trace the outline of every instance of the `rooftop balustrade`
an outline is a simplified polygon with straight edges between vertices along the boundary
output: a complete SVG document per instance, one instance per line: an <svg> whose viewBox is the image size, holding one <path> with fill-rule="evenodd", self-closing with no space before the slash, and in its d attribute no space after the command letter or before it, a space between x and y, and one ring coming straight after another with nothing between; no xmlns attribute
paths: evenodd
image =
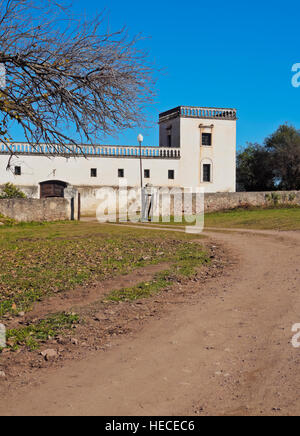
<svg viewBox="0 0 300 436"><path fill-rule="evenodd" d="M169 159L180 159L180 150L177 148L145 147L133 146L116 146L102 145L92 146L84 145L76 147L72 145L68 146L54 146L41 144L34 147L27 143L14 143L9 146L0 143L0 154L5 154L10 155L12 151L15 155L37 155L73 157L96 157L100 158L104 157L117 158L140 158L140 156L145 159L149 158L153 159L157 158L160 159L164 158Z"/></svg>
<svg viewBox="0 0 300 436"><path fill-rule="evenodd" d="M160 122L162 122L172 118L179 117L189 118L210 119L237 120L237 109L221 108L212 108L198 107L184 106L180 106L166 112L160 114L159 117Z"/></svg>

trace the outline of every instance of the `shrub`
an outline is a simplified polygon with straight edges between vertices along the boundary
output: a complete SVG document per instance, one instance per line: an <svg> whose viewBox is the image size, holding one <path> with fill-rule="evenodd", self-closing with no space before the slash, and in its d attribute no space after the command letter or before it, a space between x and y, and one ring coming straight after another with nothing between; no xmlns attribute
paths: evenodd
<svg viewBox="0 0 300 436"><path fill-rule="evenodd" d="M265 199L269 202L273 203L274 206L278 206L282 198L280 194L276 192L271 193L273 194L266 194Z"/></svg>
<svg viewBox="0 0 300 436"><path fill-rule="evenodd" d="M0 213L0 225L12 226L17 223L16 222L14 219L13 219L5 216Z"/></svg>
<svg viewBox="0 0 300 436"><path fill-rule="evenodd" d="M279 204L281 197L279 193L272 193L272 200L275 206Z"/></svg>
<svg viewBox="0 0 300 436"><path fill-rule="evenodd" d="M10 183L6 183L2 189L2 191L0 194L0 199L22 198L26 198L26 195L18 188L14 185Z"/></svg>
<svg viewBox="0 0 300 436"><path fill-rule="evenodd" d="M271 193L270 195L269 193L265 195L266 202L267 201L271 201L272 199Z"/></svg>

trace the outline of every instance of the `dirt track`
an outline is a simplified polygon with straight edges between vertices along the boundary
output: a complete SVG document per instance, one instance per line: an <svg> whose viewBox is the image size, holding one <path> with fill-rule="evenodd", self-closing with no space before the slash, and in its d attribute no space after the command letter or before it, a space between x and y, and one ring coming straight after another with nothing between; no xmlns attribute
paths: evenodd
<svg viewBox="0 0 300 436"><path fill-rule="evenodd" d="M298 395L300 388L300 349L294 349L291 344L291 329L293 324L300 323L300 265L300 232L273 234L257 234L221 233L211 234L212 238L230 247L240 257L239 265L227 274L208 282L208 293L189 302L169 308L165 316L160 319L153 317L135 337L123 337L118 346L105 353L101 352L84 361L74 361L60 369L49 369L46 376L42 373L35 386L14 392L0 403L0 415L183 415L198 414L203 415L300 414L300 400Z"/></svg>

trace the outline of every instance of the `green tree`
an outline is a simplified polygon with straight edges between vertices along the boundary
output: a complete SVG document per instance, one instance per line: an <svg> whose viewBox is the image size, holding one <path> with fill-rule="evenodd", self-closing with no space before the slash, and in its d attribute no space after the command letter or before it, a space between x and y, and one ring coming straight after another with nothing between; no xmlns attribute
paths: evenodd
<svg viewBox="0 0 300 436"><path fill-rule="evenodd" d="M239 153L237 157L237 179L238 189L244 191L266 191L275 189L274 182L274 175L271 156L268 150L264 147L258 144L248 144L249 145Z"/></svg>
<svg viewBox="0 0 300 436"><path fill-rule="evenodd" d="M6 183L2 189L2 191L0 194L0 199L22 198L26 198L26 195L18 188L14 185L10 183Z"/></svg>
<svg viewBox="0 0 300 436"><path fill-rule="evenodd" d="M278 188L281 190L300 190L300 136L298 131L292 126L286 124L280 126L277 131L268 137L265 141L265 147L271 157L274 175L278 183Z"/></svg>

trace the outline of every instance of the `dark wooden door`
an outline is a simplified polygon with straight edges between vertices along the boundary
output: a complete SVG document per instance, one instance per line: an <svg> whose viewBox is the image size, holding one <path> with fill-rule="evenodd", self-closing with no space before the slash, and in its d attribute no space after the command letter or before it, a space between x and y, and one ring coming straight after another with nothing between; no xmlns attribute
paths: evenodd
<svg viewBox="0 0 300 436"><path fill-rule="evenodd" d="M48 182L44 182L40 183L40 198L44 198L59 197L64 198L64 191L67 186L68 185L64 182L58 181L46 181Z"/></svg>

